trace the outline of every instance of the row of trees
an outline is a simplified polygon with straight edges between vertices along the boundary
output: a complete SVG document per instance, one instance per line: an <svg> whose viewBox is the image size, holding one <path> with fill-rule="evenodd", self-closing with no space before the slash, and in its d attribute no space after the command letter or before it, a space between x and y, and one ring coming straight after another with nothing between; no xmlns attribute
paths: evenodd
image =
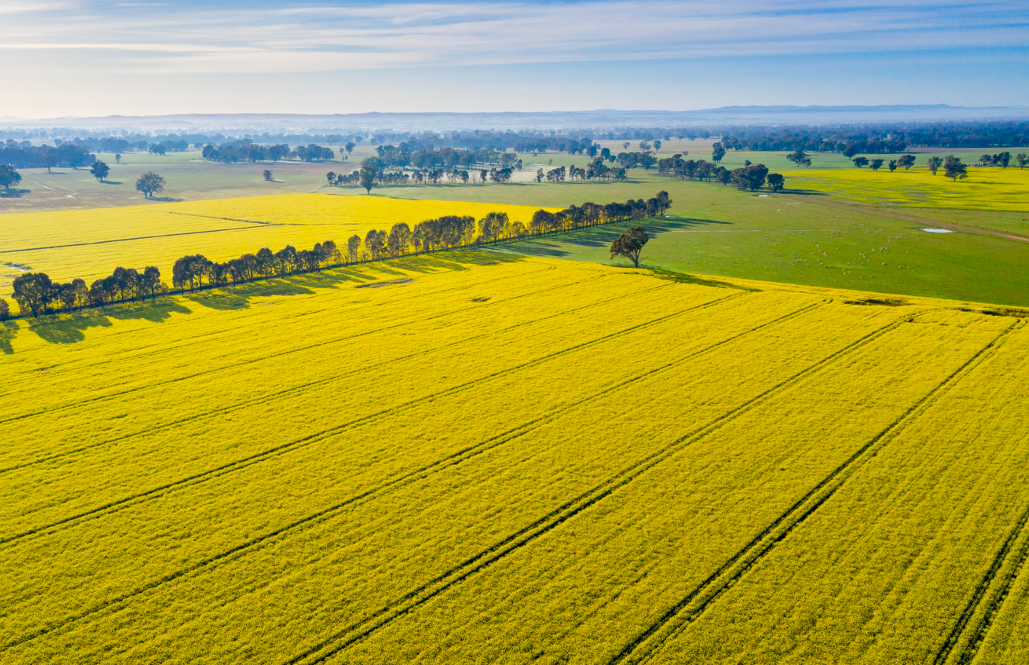
<svg viewBox="0 0 1029 665"><path fill-rule="evenodd" d="M714 181L726 185L732 185L742 190L757 191L767 184L772 191L779 191L784 188L785 178L781 174L773 173L763 164L753 164L747 159L744 167L731 170L704 160L683 160L681 155L675 155L671 158L659 160L658 169L659 174L678 177L685 180Z"/></svg>
<svg viewBox="0 0 1029 665"><path fill-rule="evenodd" d="M110 303L140 300L148 297L153 299L168 292L168 286L161 281L161 275L158 268L151 266L139 270L119 267L109 276L95 281L88 287L83 279L75 279L68 283L55 282L45 273L24 273L15 279L13 285L13 296L22 313L30 313L33 317L54 312L71 312L88 307L100 307ZM9 311L9 307L4 303L3 307Z"/></svg>
<svg viewBox="0 0 1029 665"><path fill-rule="evenodd" d="M963 164L960 158L953 155L949 155L944 158L933 156L927 159L927 167L934 176L942 166L944 168L945 176L955 181L967 177L967 165ZM896 159L887 161L881 158L869 159L863 156L855 157L852 162L859 168L867 166L873 171L878 171L885 163L891 173L900 168L909 169L917 163L914 155L904 155ZM983 154L984 159L992 156Z"/></svg>
<svg viewBox="0 0 1029 665"><path fill-rule="evenodd" d="M54 167L80 168L92 164L95 160L95 155L73 144L64 144L58 147L46 146L20 146L6 145L0 149L0 164L9 166L16 169L33 168L46 168L50 170Z"/></svg>
<svg viewBox="0 0 1029 665"><path fill-rule="evenodd" d="M334 242L330 240L315 245L311 250L296 250L291 244L276 253L265 247L252 254L245 254L238 258L223 262L212 261L200 254L184 256L176 261L173 267L172 283L175 288L193 292L206 286L221 286L252 281L257 278L268 278L315 271L327 266L340 264L344 258Z"/></svg>
<svg viewBox="0 0 1029 665"><path fill-rule="evenodd" d="M296 146L291 150L287 144L280 144L267 146L254 143L244 143L240 144L230 143L216 147L210 144L203 147L201 154L205 160L226 163L277 161L285 159L295 159L309 162L331 160L335 158L335 153L332 149L314 144Z"/></svg>
<svg viewBox="0 0 1029 665"><path fill-rule="evenodd" d="M363 239L357 234L350 237L342 249L331 240L316 244L311 250L296 250L291 244L276 252L267 248L224 262L213 261L200 254L183 256L173 264L172 285L183 292L248 282L261 278L279 277L321 270L327 267L459 247L627 221L662 215L672 205L667 192L661 191L656 197L603 205L589 202L554 212L539 210L534 214L529 227L501 212L492 212L478 220L470 216L449 215L423 221L412 227L401 221L388 230L369 230ZM23 315L37 316L58 312L72 312L87 307L101 307L107 304L152 299L170 292L158 268L151 266L138 270L119 267L109 276L95 281L89 286L80 278L65 284L55 282L45 273L23 273L14 282L13 295ZM0 321L10 316L9 305L0 298Z"/></svg>

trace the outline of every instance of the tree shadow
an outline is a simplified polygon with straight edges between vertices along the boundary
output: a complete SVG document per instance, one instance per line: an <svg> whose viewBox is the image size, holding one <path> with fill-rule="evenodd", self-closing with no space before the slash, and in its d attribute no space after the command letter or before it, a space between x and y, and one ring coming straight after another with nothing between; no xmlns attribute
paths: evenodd
<svg viewBox="0 0 1029 665"><path fill-rule="evenodd" d="M0 323L0 351L6 355L13 354L13 349L12 342L19 329L19 324L15 321L7 321Z"/></svg>
<svg viewBox="0 0 1029 665"><path fill-rule="evenodd" d="M147 200L153 202L179 202L183 199L179 199L168 196L162 197L152 197Z"/></svg>
<svg viewBox="0 0 1029 665"><path fill-rule="evenodd" d="M62 315L49 315L29 322L29 329L46 342L54 344L73 344L85 340L85 331L93 327L108 327L112 325L104 312L99 310L88 311Z"/></svg>
<svg viewBox="0 0 1029 665"><path fill-rule="evenodd" d="M183 314L188 314L192 311L176 301L167 298L157 301L151 301L123 304L108 309L104 312L109 318L117 320L145 320L157 323L163 322L170 318L172 313Z"/></svg>
<svg viewBox="0 0 1029 665"><path fill-rule="evenodd" d="M0 198L11 198L9 199L19 198L24 195L32 192L28 189L16 188L12 188L10 189L6 189L0 190Z"/></svg>
<svg viewBox="0 0 1029 665"><path fill-rule="evenodd" d="M104 180L99 182L102 184L105 185L122 185L123 183L119 181Z"/></svg>
<svg viewBox="0 0 1029 665"><path fill-rule="evenodd" d="M760 292L760 289L722 281L705 278L690 274L660 269L651 269L652 274L658 278L681 283L718 288L723 288L751 292Z"/></svg>
<svg viewBox="0 0 1029 665"><path fill-rule="evenodd" d="M185 295L186 299L212 309L223 310L236 310L248 308L253 298L266 297L305 295L310 295L314 293L311 289L299 283L296 277L292 277L280 280L255 282L233 286L222 287Z"/></svg>
<svg viewBox="0 0 1029 665"><path fill-rule="evenodd" d="M829 196L829 193L822 191L803 189L785 189L780 193L785 194L804 196L823 196L821 197Z"/></svg>

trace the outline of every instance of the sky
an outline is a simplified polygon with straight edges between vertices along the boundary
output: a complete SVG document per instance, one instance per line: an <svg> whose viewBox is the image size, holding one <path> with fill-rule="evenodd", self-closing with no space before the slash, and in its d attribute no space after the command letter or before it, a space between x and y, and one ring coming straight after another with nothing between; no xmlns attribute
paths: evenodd
<svg viewBox="0 0 1029 665"><path fill-rule="evenodd" d="M448 111L564 111L594 109L692 110L732 105L948 104L970 106L1029 105L1029 0L859 0L667 1L585 0L574 2L353 2L182 0L173 2L66 0L0 0L0 60L4 71L0 94L0 117L40 118L193 113L331 113Z"/></svg>

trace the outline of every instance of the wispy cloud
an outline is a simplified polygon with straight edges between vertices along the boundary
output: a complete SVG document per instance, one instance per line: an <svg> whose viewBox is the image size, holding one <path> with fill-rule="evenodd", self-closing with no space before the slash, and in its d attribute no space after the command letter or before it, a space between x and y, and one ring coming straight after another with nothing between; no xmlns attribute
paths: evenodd
<svg viewBox="0 0 1029 665"><path fill-rule="evenodd" d="M236 3L192 5L128 2L113 6L105 3L6 3L0 6L0 48L10 56L35 53L34 66L70 69L99 67L112 72L217 73L306 72L426 65L501 64L718 57L921 51L944 48L1015 47L1029 46L1029 1L972 3L962 0L830 0L826 2L773 0L756 5L686 1L631 2L615 0L555 3L396 3L341 6L315 3L242 6Z"/></svg>

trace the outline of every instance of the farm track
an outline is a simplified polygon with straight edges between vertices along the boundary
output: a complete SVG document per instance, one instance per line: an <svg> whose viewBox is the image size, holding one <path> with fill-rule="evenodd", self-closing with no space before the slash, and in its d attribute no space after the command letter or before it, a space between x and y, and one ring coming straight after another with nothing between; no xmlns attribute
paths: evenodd
<svg viewBox="0 0 1029 665"><path fill-rule="evenodd" d="M635 325L613 333L589 340L505 369L497 371L467 382L365 415L342 424L331 427L222 465L103 505L36 528L0 539L0 546L29 537L46 534L86 518L95 518L162 495L170 490L176 490L244 469L252 465L312 444L374 419L430 401L462 392L497 377L542 363L649 326L682 316L688 313L714 306L744 296L745 291L703 303Z"/></svg>
<svg viewBox="0 0 1029 665"><path fill-rule="evenodd" d="M630 483L671 456L715 431L769 397L791 386L810 374L891 331L916 314L909 313L869 333L778 383L718 417L676 439L668 445L622 469L610 478L563 504L550 513L479 553L358 622L339 631L307 651L287 661L287 665L318 663L362 640L393 621L419 607L475 573L479 572L566 522Z"/></svg>
<svg viewBox="0 0 1029 665"><path fill-rule="evenodd" d="M787 537L822 505L862 466L937 400L994 353L1007 336L1025 324L1019 319L1006 329L916 402L889 425L835 469L710 576L673 606L621 651L608 661L608 665L624 662L638 663L645 662L659 650L662 644L686 628L779 543Z"/></svg>
<svg viewBox="0 0 1029 665"><path fill-rule="evenodd" d="M389 490L393 490L415 483L445 469L465 462L492 449L513 441L550 422L559 416L592 401L674 368L691 359L709 352L738 339L791 319L824 305L824 302L816 302L694 351L664 365L647 371L527 422L523 423L500 434L382 484L289 524L167 575L51 626L0 646L0 651L9 649L60 629L109 608L122 605L133 598L173 581L204 570L214 565L237 559L290 535L321 524L343 509L366 502ZM710 307L743 296L736 294L719 300L698 305L693 310Z"/></svg>
<svg viewBox="0 0 1029 665"><path fill-rule="evenodd" d="M1026 534L1026 526L1029 521L1029 505L1022 512L1014 527L1008 535L948 636L936 655L934 665L946 663L957 645L964 642L964 648L959 651L955 661L958 665L966 665L972 662L995 617L1014 582L1022 570L1029 555L1029 537L1023 538ZM1009 568L1009 573L1001 577L1000 582L992 589L998 574L1005 567ZM971 620L981 611L982 615L975 622Z"/></svg>
<svg viewBox="0 0 1029 665"><path fill-rule="evenodd" d="M220 414L230 413L239 409L267 403L283 396L293 394L312 387L338 382L350 381L353 377L370 372L377 371L392 364L470 342L478 337L479 332L430 349L423 349L350 372L346 377L332 376L300 384L253 399L242 400L229 405L152 426L145 429L89 444L17 465L0 468L0 474L60 459L92 449L164 430L174 426ZM493 334L511 331L521 327L538 323L554 318L606 305L641 294L668 288L668 285L659 285L639 292L626 294L569 310L563 311L509 326L492 332Z"/></svg>
<svg viewBox="0 0 1029 665"><path fill-rule="evenodd" d="M315 343L290 349L284 352L270 354L163 381L151 383L66 404L50 409L39 410L11 417L0 421L1 425L36 416L49 416L55 413L103 401L141 391L169 385L270 360L276 360L286 356L387 331L418 324L489 306L493 301L483 303L479 303L438 314L425 318L408 320L403 322L320 341ZM498 300L493 304L497 304L552 291L553 287L511 297L505 300ZM600 277L596 277L563 286L575 286ZM184 342L182 346L196 346L191 342Z"/></svg>

